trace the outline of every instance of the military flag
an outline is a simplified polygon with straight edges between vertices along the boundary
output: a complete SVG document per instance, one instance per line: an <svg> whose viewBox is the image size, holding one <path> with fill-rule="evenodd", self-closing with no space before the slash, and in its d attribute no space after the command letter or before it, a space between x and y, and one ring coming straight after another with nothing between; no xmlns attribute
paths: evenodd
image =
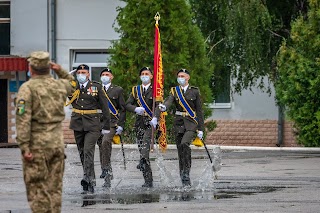
<svg viewBox="0 0 320 213"><path fill-rule="evenodd" d="M164 86L164 76L162 63L161 44L159 26L158 21L160 20L160 16L158 12L155 16L156 23L155 24L155 30L154 51L154 72L153 93L153 98L158 102L163 102L163 98L164 94L163 90ZM166 129L165 118L166 112L161 112L159 122L159 130L158 128L159 134L158 141L161 151L165 151L167 147L166 133Z"/></svg>

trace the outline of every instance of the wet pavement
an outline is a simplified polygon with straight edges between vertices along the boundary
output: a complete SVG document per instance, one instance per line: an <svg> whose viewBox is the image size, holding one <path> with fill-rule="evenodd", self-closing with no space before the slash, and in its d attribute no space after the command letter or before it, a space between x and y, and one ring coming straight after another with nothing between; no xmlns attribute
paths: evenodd
<svg viewBox="0 0 320 213"><path fill-rule="evenodd" d="M132 213L149 212L172 212L176 213L185 212L241 212L245 213L262 212L320 212L320 149L286 148L241 147L221 147L221 170L217 172L217 179L214 179L214 174L206 152L203 148L196 148L192 150L192 165L191 174L192 186L187 188L182 187L178 173L177 150L171 147L164 153L159 153L156 149L151 155L151 162L154 180L154 187L150 189L142 188L143 180L141 172L136 169L139 156L137 149L134 145L125 145L126 166L124 166L123 157L120 146L114 146L112 157L112 163L114 175L111 189L102 188L103 180L99 178L101 172L97 147L95 158L95 167L97 178L97 184L94 195L83 195L80 183L82 176L82 169L79 159L77 150L74 145L68 145L66 149L67 158L64 179L62 212L128 212ZM27 203L24 183L22 177L22 171L19 148L0 148L0 212L17 212L24 213L31 212ZM213 146L208 146L213 160L216 156L212 151Z"/></svg>

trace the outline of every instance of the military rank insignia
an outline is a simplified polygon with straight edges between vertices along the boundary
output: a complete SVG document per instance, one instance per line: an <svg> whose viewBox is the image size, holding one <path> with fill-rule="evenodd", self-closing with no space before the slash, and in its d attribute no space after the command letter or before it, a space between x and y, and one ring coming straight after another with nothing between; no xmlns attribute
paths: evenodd
<svg viewBox="0 0 320 213"><path fill-rule="evenodd" d="M17 102L17 114L19 115L23 115L25 112L25 100L21 99Z"/></svg>
<svg viewBox="0 0 320 213"><path fill-rule="evenodd" d="M76 86L76 81L75 80L71 80L70 83L70 84L74 89Z"/></svg>

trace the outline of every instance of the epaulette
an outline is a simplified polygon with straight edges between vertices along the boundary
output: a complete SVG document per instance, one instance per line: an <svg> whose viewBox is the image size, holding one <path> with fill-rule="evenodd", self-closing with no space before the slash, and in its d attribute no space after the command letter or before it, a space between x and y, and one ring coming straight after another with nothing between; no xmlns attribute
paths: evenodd
<svg viewBox="0 0 320 213"><path fill-rule="evenodd" d="M190 86L191 89L195 89L199 90L199 88L194 86Z"/></svg>
<svg viewBox="0 0 320 213"><path fill-rule="evenodd" d="M123 87L113 84L111 85L114 87L121 88Z"/></svg>
<svg viewBox="0 0 320 213"><path fill-rule="evenodd" d="M101 82L96 81L92 80L92 83L96 83L101 85Z"/></svg>
<svg viewBox="0 0 320 213"><path fill-rule="evenodd" d="M136 90L137 86L133 86L131 92L132 95L135 99L137 97L136 92L137 88Z"/></svg>

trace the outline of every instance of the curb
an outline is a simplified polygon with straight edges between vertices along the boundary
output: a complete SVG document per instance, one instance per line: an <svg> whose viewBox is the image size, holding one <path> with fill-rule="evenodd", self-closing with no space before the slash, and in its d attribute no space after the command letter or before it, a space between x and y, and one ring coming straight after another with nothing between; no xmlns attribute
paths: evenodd
<svg viewBox="0 0 320 213"><path fill-rule="evenodd" d="M309 152L320 153L320 148L314 147L316 148L304 147L266 147L246 146L227 146L211 145L207 145L208 150L209 149L213 149L216 147L220 147L221 150L240 151L285 151L296 152L294 151L301 152ZM137 149L137 145L135 144L123 144L124 148L129 149ZM168 150L177 150L176 145L170 144L166 146ZM202 150L206 148L202 147L197 147L193 145L190 146L192 150ZM66 144L65 148L77 148L76 144ZM121 148L121 144L114 144L113 143L112 148ZM96 147L98 147L97 144Z"/></svg>

